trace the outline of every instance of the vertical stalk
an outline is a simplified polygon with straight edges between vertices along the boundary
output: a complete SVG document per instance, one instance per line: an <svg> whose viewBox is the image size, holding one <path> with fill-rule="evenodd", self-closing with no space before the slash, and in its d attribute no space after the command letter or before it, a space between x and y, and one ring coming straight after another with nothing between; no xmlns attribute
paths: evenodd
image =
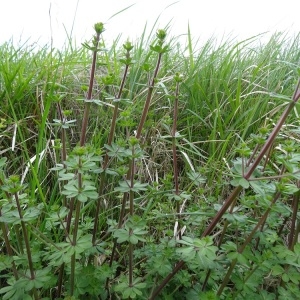
<svg viewBox="0 0 300 300"><path fill-rule="evenodd" d="M167 48L162 48L163 41L165 38L166 34L163 30L159 30L157 34L159 41L155 49L154 45L152 48L156 50L155 51L159 53L158 58L152 80L149 84L148 89L148 91L141 118L137 129L136 136L137 139L140 139L143 127L145 123L148 113L152 97L152 95L157 77L161 62L162 56L162 55L166 50ZM122 206L119 218L118 227L119 228L121 227L125 213L125 210L126 202L128 198L128 193L124 193L122 201ZM111 256L110 265L112 265L112 263L116 249L116 241L115 239L114 243ZM131 162L129 170L127 174L127 179L134 171L135 167L134 167Z"/></svg>
<svg viewBox="0 0 300 300"><path fill-rule="evenodd" d="M93 55L91 68L90 75L89 86L85 104L84 113L82 123L80 141L80 145L81 147L85 145L89 115L91 103L94 81L96 66L98 48L101 34L104 30L103 23L95 23L94 27L96 34L93 41L93 47L87 47L93 50ZM71 198L69 208L70 209L69 213L66 219L66 226L67 234L69 234L74 207L75 203L75 199ZM71 290L72 296L74 291L75 262L75 254L71 258L71 276L70 280ZM64 263L60 269L59 277L58 282L58 292L59 296L61 295L63 279ZM80 202L78 201L76 208L76 216L79 214L78 209L80 212ZM62 138L66 139L65 138L62 134ZM77 238L77 229L76 231L76 236ZM63 150L63 156L65 151ZM79 173L80 177L81 182L81 176ZM76 222L76 217L74 221ZM74 243L74 238L72 242ZM75 239L76 244L76 238Z"/></svg>
<svg viewBox="0 0 300 300"><path fill-rule="evenodd" d="M1 229L3 233L4 240L6 249L9 256L12 257L13 257L13 252L10 243L9 238L8 240L9 232L7 226L3 223L1 221ZM14 260L12 260L12 269L14 276L16 280L18 279L18 275L16 266ZM2 216L1 211L0 209L0 216Z"/></svg>
<svg viewBox="0 0 300 300"><path fill-rule="evenodd" d="M152 80L149 85L146 99L143 110L139 125L138 126L136 134L136 136L139 140L140 139L143 127L147 117L150 105L155 84L159 69L161 61L162 55L164 53L159 53L158 58L158 59L155 70L153 76Z"/></svg>
<svg viewBox="0 0 300 300"><path fill-rule="evenodd" d="M172 144L173 164L174 179L175 195L178 197L180 193L179 190L178 175L179 177L178 170L177 156L176 141L177 120L178 114L178 107L179 87L179 81L176 82L175 100L174 105L173 120L172 133L171 131L172 140ZM178 200L176 202L176 209L178 226L177 230L179 239L181 239L180 214L180 204Z"/></svg>
<svg viewBox="0 0 300 300"><path fill-rule="evenodd" d="M19 216L21 221L21 225L24 239L27 256L29 269L30 275L30 279L33 280L35 279L35 274L34 270L32 257L29 239L28 236L28 234L25 222L23 220L23 216L19 200L18 194L17 191L14 195L16 202ZM37 292L35 288L33 288L33 292L34 296L35 299L38 300L38 297Z"/></svg>
<svg viewBox="0 0 300 300"><path fill-rule="evenodd" d="M62 127L61 130L61 140L62 146L61 157L63 162L65 162L67 158L66 141L66 132L65 128ZM62 111L60 103L58 101L57 106L57 108L61 123L63 124L64 120L64 116Z"/></svg>
<svg viewBox="0 0 300 300"><path fill-rule="evenodd" d="M292 205L292 212L291 227L288 239L288 248L293 251L295 243L297 242L297 236L295 236L296 226L297 220L297 216L299 204L299 194L295 194L297 195L294 195ZM297 185L299 189L299 181L297 184Z"/></svg>
<svg viewBox="0 0 300 300"><path fill-rule="evenodd" d="M61 130L61 142L62 146L61 153L61 158L64 165L65 167L65 162L67 158L66 141L66 132L65 128L62 127ZM61 297L63 282L63 276L65 264L63 263L60 267L59 271L57 289L57 296L60 297ZM58 112L62 125L64 121L64 118L61 107L60 103L58 101L57 106ZM67 207L66 195L63 198L63 206ZM68 221L68 217L66 217L67 224L69 223ZM62 184L66 184L65 180Z"/></svg>
<svg viewBox="0 0 300 300"><path fill-rule="evenodd" d="M27 256L29 269L30 273L30 278L34 280L35 276L33 264L31 250L28 235L26 225L24 221L23 220L23 216L22 211L19 200L18 193L15 193L14 196L16 201L19 217L20 217L22 230L25 244Z"/></svg>
<svg viewBox="0 0 300 300"><path fill-rule="evenodd" d="M125 65L125 69L124 72L119 91L116 97L116 101L114 109L112 121L109 135L108 140L108 145L111 146L114 138L117 118L119 106L119 101L121 97L127 76L130 64L129 63ZM92 241L93 245L94 245L96 241L96 237L98 229L98 223L101 204L100 199L97 202L97 203L94 222L93 233ZM100 195L102 195L105 184L106 179L105 172L103 172L100 177L100 183L98 193ZM107 150L106 152L103 164L103 170L105 171L108 166L109 158ZM127 55L127 59L130 59L129 52L128 50Z"/></svg>
<svg viewBox="0 0 300 300"><path fill-rule="evenodd" d="M133 189L134 185L134 172L135 161L134 157L135 153L135 147L136 146L132 145L132 155L130 179L130 185L131 189L129 193L129 214L131 218L134 214L134 193L132 189ZM133 285L133 255L134 247L132 243L130 241L129 243L129 268L128 273L129 287L132 287ZM131 227L130 230L129 234L131 235L133 230Z"/></svg>
<svg viewBox="0 0 300 300"><path fill-rule="evenodd" d="M250 243L253 238L254 235L259 228L259 227L263 225L267 218L271 210L271 209L275 203L279 198L281 195L280 191L279 193L278 191L274 196L272 201L270 205L264 214L258 222L254 228L244 242L238 249L237 252L241 254L245 249L248 244ZM217 293L219 297L228 283L231 276L233 270L237 262L237 259L234 259L231 263L229 268L227 272Z"/></svg>
<svg viewBox="0 0 300 300"><path fill-rule="evenodd" d="M75 211L75 213L74 224L72 246L76 246L77 242L77 238L79 223L81 204L81 202L77 199ZM75 281L75 274L76 256L76 252L75 250L71 258L71 264L70 283L70 294L72 297L74 293ZM82 175L80 171L78 173L78 191L82 190ZM79 170L81 166L81 159L79 156Z"/></svg>
<svg viewBox="0 0 300 300"><path fill-rule="evenodd" d="M91 103L90 101L92 98L93 87L95 74L96 65L98 48L101 33L105 30L102 23L96 23L95 26L96 35L95 35L93 43L93 55L91 69L90 74L90 78L88 91L86 99L84 112L82 124L80 142L80 146L84 146L86 138L87 128Z"/></svg>
<svg viewBox="0 0 300 300"><path fill-rule="evenodd" d="M5 244L7 252L10 257L13 257L13 252L11 247L10 242L8 238L9 234L9 229L8 231L7 225L2 222L1 223L1 228L3 233L4 239ZM14 260L12 262L12 269L14 276L16 280L18 279L18 275L16 266ZM5 193L8 200L10 197L9 193L6 190ZM3 186L3 183L1 177L0 180L0 186ZM1 207L0 209L0 216L2 216ZM21 244L20 245L21 247Z"/></svg>

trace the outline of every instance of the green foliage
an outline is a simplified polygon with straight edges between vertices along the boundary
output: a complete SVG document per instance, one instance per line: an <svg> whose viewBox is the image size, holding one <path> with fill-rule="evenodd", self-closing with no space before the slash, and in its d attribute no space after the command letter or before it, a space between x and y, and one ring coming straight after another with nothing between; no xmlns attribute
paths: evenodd
<svg viewBox="0 0 300 300"><path fill-rule="evenodd" d="M8 43L0 46L0 155L0 214L1 242L0 271L1 299L189 299L297 299L299 291L300 246L299 241L299 104L299 84L291 101L291 97L299 70L299 35L292 42L277 34L262 46L257 46L255 37L235 44L229 41L216 47L211 39L195 52L189 28L187 50L176 44L176 39L170 40L165 29L158 30L155 36L147 39L144 32L136 45L127 40L119 50L118 41L107 47L100 36L104 31L103 22L94 25L96 35L90 43L84 43L82 49L66 48L63 52L53 49L15 48Z"/></svg>
<svg viewBox="0 0 300 300"><path fill-rule="evenodd" d="M206 237L202 239L194 239L187 237L182 237L182 240L177 241L181 244L186 245L177 249L177 253L181 254L183 260L193 264L193 266L197 266L203 269L207 269L215 267L215 262L217 257L216 253L218 249L217 247L213 245L213 241L210 237Z"/></svg>

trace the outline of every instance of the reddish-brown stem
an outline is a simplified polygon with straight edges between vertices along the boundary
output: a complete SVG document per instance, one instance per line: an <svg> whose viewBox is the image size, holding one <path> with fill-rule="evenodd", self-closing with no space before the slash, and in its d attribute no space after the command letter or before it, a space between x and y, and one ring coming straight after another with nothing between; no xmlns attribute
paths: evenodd
<svg viewBox="0 0 300 300"><path fill-rule="evenodd" d="M254 235L260 226L262 226L266 220L268 215L270 212L272 207L279 198L281 194L280 192L277 192L274 197L269 207L261 218L256 225L247 238L242 245L238 248L237 253L241 253L245 250L246 246L250 243L253 238ZM237 259L234 259L231 263L230 267L227 272L217 293L219 297L228 283L231 276L233 270L237 262Z"/></svg>
<svg viewBox="0 0 300 300"><path fill-rule="evenodd" d="M122 80L119 91L116 97L117 102L116 100L110 131L108 139L108 145L111 146L114 138L116 124L118 113L119 101L121 97L122 93L125 83L129 67L129 65L126 65L125 68ZM97 203L94 222L93 235L92 241L95 245L98 228L98 223L101 204L100 198ZM100 196L103 194L104 185L106 180L105 173L102 173L100 177L100 181L99 188L98 192ZM109 158L107 150L106 152L103 164L103 169L105 170L108 166Z"/></svg>
<svg viewBox="0 0 300 300"><path fill-rule="evenodd" d="M261 161L266 153L270 148L283 125L292 109L293 109L300 97L300 80L299 80L294 94L292 98L292 101L290 102L280 118L272 132L256 158L255 158L254 162L250 165L249 169L245 175L244 176L245 179L249 179L258 165Z"/></svg>
<svg viewBox="0 0 300 300"><path fill-rule="evenodd" d="M243 188L240 186L236 186L229 196L225 201L225 202L214 218L213 218L211 222L204 232L203 231L202 237L204 237L210 234L214 229L216 225L217 225L221 218L225 213L231 204L236 198L239 194Z"/></svg>
<svg viewBox="0 0 300 300"><path fill-rule="evenodd" d="M93 86L94 82L95 73L97 56L99 40L100 40L100 35L101 34L97 33L95 41L95 46L94 44L95 49L93 52L92 66L91 67L90 78L88 91L86 99L88 101L92 99ZM87 128L91 103L90 102L86 102L85 104L85 108L83 118L81 132L80 142L80 146L84 146L86 138Z"/></svg>
<svg viewBox="0 0 300 300"><path fill-rule="evenodd" d="M157 75L159 70L162 54L163 53L159 53L158 59L152 80L148 88L147 98L146 99L140 122L137 129L136 138L140 139L142 131L149 109L153 91ZM124 193L123 196L122 202L122 206L119 218L118 227L119 229L122 225L123 219L124 218L126 202L128 198L128 193ZM114 256L116 249L116 241L115 239L111 257L110 264L111 265L114 258ZM134 167L130 162L130 169L127 174L127 179L134 171Z"/></svg>
<svg viewBox="0 0 300 300"><path fill-rule="evenodd" d="M295 241L297 241L297 237L295 240L295 231L296 227L297 217L299 202L299 196L298 194L294 196L292 204L292 213L291 226L289 235L288 240L288 246L289 250L293 250ZM299 184L298 185L299 187Z"/></svg>
<svg viewBox="0 0 300 300"><path fill-rule="evenodd" d="M33 264L31 250L28 237L26 225L24 221L23 222L23 217L22 210L20 205L18 193L15 193L14 196L15 198L18 211L21 222L21 225L24 239L26 250L27 255L28 263L30 274L30 278L33 280L35 277L34 269Z"/></svg>
<svg viewBox="0 0 300 300"><path fill-rule="evenodd" d="M141 136L142 131L144 124L146 120L149 109L153 91L156 79L159 69L162 56L162 53L159 53L158 59L155 70L153 76L152 80L148 88L147 98L146 99L143 110L139 125L138 126L136 134L136 137L139 139Z"/></svg>
<svg viewBox="0 0 300 300"><path fill-rule="evenodd" d="M173 160L174 181L175 189L175 194L178 195L179 195L178 173L177 159L176 142L176 134L177 126L178 106L178 101L179 87L179 83L177 83L176 88L175 100L174 105L173 121L172 134L173 142L172 144ZM176 212L179 214L179 211Z"/></svg>
<svg viewBox="0 0 300 300"><path fill-rule="evenodd" d="M149 298L149 300L155 300L156 298L164 287L173 277L180 269L184 266L185 262L181 260L177 264L170 274L163 280L157 289L153 292Z"/></svg>
<svg viewBox="0 0 300 300"><path fill-rule="evenodd" d="M179 190L178 173L177 155L176 142L177 119L178 113L178 107L179 87L179 83L178 81L176 85L175 98L174 104L173 121L173 125L171 134L172 138L172 143L173 163L174 183L175 191L175 195L179 195L180 194ZM176 210L178 218L178 222L179 222L180 218L180 204L178 200L176 200ZM179 236L179 239L181 239L180 223L179 225L178 223L178 227L177 231Z"/></svg>
<svg viewBox="0 0 300 300"><path fill-rule="evenodd" d="M6 224L5 224L1 222L1 227L3 234L5 245L7 252L10 257L13 257L13 252L11 247L10 242L8 238L9 234L8 228L7 228ZM16 280L18 279L18 275L16 266L14 261L12 261L12 269L14 276ZM0 209L0 216L2 216L1 211Z"/></svg>

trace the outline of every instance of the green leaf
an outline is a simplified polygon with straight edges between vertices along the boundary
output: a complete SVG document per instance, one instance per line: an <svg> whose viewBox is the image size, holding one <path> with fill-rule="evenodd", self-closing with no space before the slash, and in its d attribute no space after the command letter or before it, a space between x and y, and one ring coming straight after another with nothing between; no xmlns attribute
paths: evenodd
<svg viewBox="0 0 300 300"><path fill-rule="evenodd" d="M242 177L239 177L232 179L230 182L231 185L236 187L240 185L240 182L239 182L241 178Z"/></svg>
<svg viewBox="0 0 300 300"><path fill-rule="evenodd" d="M120 243L122 243L126 241L129 241L129 232L127 230L123 229L116 229L114 233L114 237L117 238L117 242Z"/></svg>
<svg viewBox="0 0 300 300"><path fill-rule="evenodd" d="M246 189L249 188L249 184L248 180L247 180L244 178L240 178L239 183L239 185Z"/></svg>
<svg viewBox="0 0 300 300"><path fill-rule="evenodd" d="M198 185L202 184L206 182L206 177L205 177L198 172L192 171L191 171L187 173L188 176L193 183L193 184Z"/></svg>
<svg viewBox="0 0 300 300"><path fill-rule="evenodd" d="M91 234L87 234L78 238L76 243L75 248L76 253L81 253L91 248L92 246L92 236Z"/></svg>
<svg viewBox="0 0 300 300"><path fill-rule="evenodd" d="M285 272L283 268L279 265L276 265L272 267L272 274L275 276L283 274Z"/></svg>
<svg viewBox="0 0 300 300"><path fill-rule="evenodd" d="M205 237L201 239L192 239L188 237L183 237L182 240L179 240L178 243L188 245L187 247L181 247L175 250L177 253L181 254L183 260L190 262L195 263L203 268L213 268L215 265L215 261L217 257L216 254L218 247L214 246L211 237Z"/></svg>
<svg viewBox="0 0 300 300"><path fill-rule="evenodd" d="M142 183L135 181L133 187L130 186L131 183L130 180L125 180L127 181L123 181L119 182L119 186L115 188L115 192L116 191L123 193L126 193L131 191L136 192L143 191L147 190L148 183Z"/></svg>
<svg viewBox="0 0 300 300"><path fill-rule="evenodd" d="M6 165L7 158L6 157L2 157L0 160L0 168L1 168Z"/></svg>
<svg viewBox="0 0 300 300"><path fill-rule="evenodd" d="M36 220L36 218L40 215L41 211L37 208L35 207L31 207L27 209L26 210L23 216L23 221L27 222L30 221Z"/></svg>
<svg viewBox="0 0 300 300"><path fill-rule="evenodd" d="M66 173L60 172L59 175L60 176L58 180L61 181L68 181L72 179L74 179L75 175L76 174L70 173Z"/></svg>

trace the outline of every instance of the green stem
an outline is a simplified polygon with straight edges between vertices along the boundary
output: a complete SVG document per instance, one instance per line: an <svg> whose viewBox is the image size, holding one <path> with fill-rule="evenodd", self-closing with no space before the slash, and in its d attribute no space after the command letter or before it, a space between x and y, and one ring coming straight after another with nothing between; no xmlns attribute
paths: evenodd
<svg viewBox="0 0 300 300"><path fill-rule="evenodd" d="M66 132L65 128L61 128L61 142L62 146L61 157L63 162L65 162L67 158L66 141ZM64 120L64 118L60 103L57 103L57 108L61 123L63 124Z"/></svg>
<svg viewBox="0 0 300 300"><path fill-rule="evenodd" d="M73 239L72 244L75 248L77 241L77 237L79 221L80 211L81 205L80 201L77 200L75 215L74 229L73 234ZM75 273L76 257L76 253L75 251L71 258L71 265L70 284L70 294L72 297L74 293L75 281Z"/></svg>
<svg viewBox="0 0 300 300"><path fill-rule="evenodd" d="M75 213L74 224L73 235L72 246L76 247L77 242L77 238L79 225L81 203L77 198ZM71 265L70 284L70 294L72 297L74 293L75 281L75 274L76 256L76 252L75 250L71 258ZM82 189L82 175L79 171L78 174L78 190L81 191ZM78 164L80 169L81 164L81 160L79 156L79 162Z"/></svg>
<svg viewBox="0 0 300 300"><path fill-rule="evenodd" d="M76 261L76 257L75 252L71 257L71 262L70 279L70 296L72 297L74 295L75 281L75 269Z"/></svg>

